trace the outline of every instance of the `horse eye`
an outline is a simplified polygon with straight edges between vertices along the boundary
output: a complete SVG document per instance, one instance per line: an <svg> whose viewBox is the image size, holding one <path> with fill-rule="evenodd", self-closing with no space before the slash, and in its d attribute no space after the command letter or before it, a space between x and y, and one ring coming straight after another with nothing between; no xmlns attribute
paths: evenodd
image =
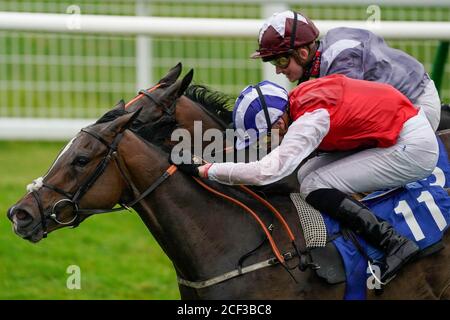
<svg viewBox="0 0 450 320"><path fill-rule="evenodd" d="M90 159L84 156L77 156L72 163L72 165L80 167L84 167L85 166L89 163Z"/></svg>

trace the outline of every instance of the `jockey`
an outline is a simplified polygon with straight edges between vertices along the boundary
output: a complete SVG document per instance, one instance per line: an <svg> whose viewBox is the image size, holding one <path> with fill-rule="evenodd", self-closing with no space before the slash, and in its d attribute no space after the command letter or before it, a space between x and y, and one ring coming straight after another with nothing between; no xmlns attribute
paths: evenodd
<svg viewBox="0 0 450 320"><path fill-rule="evenodd" d="M293 173L303 160L316 149L327 151L323 155L310 159L298 172L301 196L316 209L327 214L356 231L370 243L384 251L386 256L385 269L382 273L382 281L388 281L419 249L415 243L398 234L389 223L377 220L374 214L359 202L352 199L349 194L397 187L429 176L435 167L438 157L438 144L434 132L423 114L417 110L405 96L389 85L352 79L341 75L331 75L299 84L289 95L284 89L268 81L246 88L237 99L234 112L236 130L258 130L258 135L237 136L236 149L242 149L260 139L270 128L273 136L276 127L280 136L281 144L260 160L247 163L218 163L201 165L182 163L178 165L181 171L226 184L266 185L277 181Z"/></svg>
<svg viewBox="0 0 450 320"><path fill-rule="evenodd" d="M391 85L408 97L411 102L418 108L422 108L434 131L438 128L440 119L441 107L440 99L434 83L424 69L423 65L415 59L402 51L389 47L382 38L367 30L341 27L332 29L318 42L319 31L311 20L304 15L293 11L285 11L273 15L263 24L259 34L259 49L250 57L261 58L265 62L270 62L275 65L277 74L282 73L291 81L303 82L312 77L321 77L332 74L343 74L351 78L386 83Z"/></svg>

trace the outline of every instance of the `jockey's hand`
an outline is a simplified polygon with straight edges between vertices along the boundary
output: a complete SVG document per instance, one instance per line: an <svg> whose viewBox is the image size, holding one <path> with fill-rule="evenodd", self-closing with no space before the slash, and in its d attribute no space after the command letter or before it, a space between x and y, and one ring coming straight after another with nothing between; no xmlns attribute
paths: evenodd
<svg viewBox="0 0 450 320"><path fill-rule="evenodd" d="M195 164L188 164L182 163L180 164L176 164L177 168L182 172L187 174L191 176L195 176L198 177L200 176L199 171L199 167L203 165Z"/></svg>
<svg viewBox="0 0 450 320"><path fill-rule="evenodd" d="M176 165L178 169L182 172L187 174L191 176L202 177L204 178L206 175L205 169L209 168L210 165L202 165L202 161L194 157L190 154L185 153L175 159L177 160L175 162L172 153L169 157L169 163ZM195 163L199 161L201 163Z"/></svg>

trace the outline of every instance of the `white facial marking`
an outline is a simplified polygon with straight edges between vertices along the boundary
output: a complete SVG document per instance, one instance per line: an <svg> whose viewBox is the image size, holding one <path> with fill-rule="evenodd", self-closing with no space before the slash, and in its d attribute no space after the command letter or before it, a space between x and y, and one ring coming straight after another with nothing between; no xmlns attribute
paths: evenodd
<svg viewBox="0 0 450 320"><path fill-rule="evenodd" d="M43 180L45 176L44 177L40 177L36 179L31 183L26 186L26 188L27 192L38 191L43 185ZM68 142L68 143L60 153L49 170L48 171L49 173L61 157L70 147L73 143L77 137L79 135L77 135Z"/></svg>
<svg viewBox="0 0 450 320"><path fill-rule="evenodd" d="M57 158L54 162L52 166L49 171L50 172L53 167L62 156L70 147L73 143L74 141L77 137L76 135L75 137L71 139L68 143L60 153Z"/></svg>

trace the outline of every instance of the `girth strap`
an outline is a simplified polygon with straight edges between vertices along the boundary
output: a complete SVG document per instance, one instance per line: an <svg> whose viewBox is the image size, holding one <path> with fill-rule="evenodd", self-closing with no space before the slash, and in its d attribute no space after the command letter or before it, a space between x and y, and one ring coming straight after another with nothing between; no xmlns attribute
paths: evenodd
<svg viewBox="0 0 450 320"><path fill-rule="evenodd" d="M275 258L271 258L242 268L233 270L218 276L212 278L207 280L199 281L190 281L183 279L179 277L177 279L179 284L196 289L200 289L204 288L223 282L241 275L253 272L257 270L272 266L273 266L279 263L279 259ZM296 255L289 252L283 255L283 259L287 261L293 258Z"/></svg>

